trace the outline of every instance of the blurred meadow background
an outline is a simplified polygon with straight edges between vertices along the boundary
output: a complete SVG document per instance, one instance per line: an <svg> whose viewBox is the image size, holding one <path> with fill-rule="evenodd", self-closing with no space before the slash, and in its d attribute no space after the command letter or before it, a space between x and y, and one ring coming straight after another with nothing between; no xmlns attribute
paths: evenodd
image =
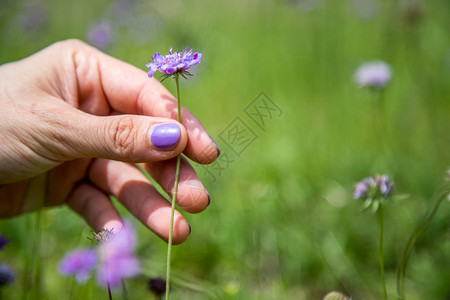
<svg viewBox="0 0 450 300"><path fill-rule="evenodd" d="M450 165L450 2L446 0L303 0L155 1L125 0L106 1L28 0L0 0L0 64L21 59L57 41L72 38L80 39L144 70L153 52L166 53L171 45L177 52L188 46L204 54L202 63L193 69L195 77L181 81L182 103L200 119L221 149L220 159L210 166L194 165L211 196L211 205L199 215L184 214L193 229L188 241L173 250L173 299L320 299L331 290L341 291L354 299L382 299L377 260L378 224L375 214L360 212L360 203L353 199L354 184L369 175L386 174L395 182L394 193L410 196L385 208L385 255L386 277L389 299L396 299L396 269L410 234L431 208L434 194L445 183L444 176ZM0 288L4 299L107 299L107 292L92 279L82 286L58 273L59 260L73 248L91 245L90 230L79 217L64 206L7 220L0 220L0 233L11 241L0 254L0 263L9 265L15 272L15 282ZM450 202L444 201L412 253L407 271L405 288L407 299L450 299ZM166 244L135 221L139 239L137 252L144 266L143 275L127 281L129 299L157 299L147 289L148 279L165 276ZM354 72L363 62L381 60L391 66L392 79L381 92L361 87L354 82ZM238 140L232 134L237 127L245 131ZM173 79L163 81L168 90L174 91ZM125 218L132 218L117 204ZM121 293L115 290L114 298L121 299Z"/></svg>

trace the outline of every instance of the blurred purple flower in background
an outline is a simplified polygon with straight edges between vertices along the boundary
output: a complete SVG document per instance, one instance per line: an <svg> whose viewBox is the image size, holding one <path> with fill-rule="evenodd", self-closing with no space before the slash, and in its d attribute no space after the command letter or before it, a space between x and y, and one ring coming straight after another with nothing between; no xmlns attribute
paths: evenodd
<svg viewBox="0 0 450 300"><path fill-rule="evenodd" d="M386 198L390 196L394 183L390 181L387 175L380 175L375 177L376 187L377 188L379 189L381 196L385 197Z"/></svg>
<svg viewBox="0 0 450 300"><path fill-rule="evenodd" d="M4 236L5 235L0 235L0 251L3 251L4 247L11 241Z"/></svg>
<svg viewBox="0 0 450 300"><path fill-rule="evenodd" d="M288 0L288 2L292 4L292 5L306 13L316 10L322 3L324 1L320 0Z"/></svg>
<svg viewBox="0 0 450 300"><path fill-rule="evenodd" d="M2 264L0 266L0 287L13 283L15 278L15 275L13 271L9 266Z"/></svg>
<svg viewBox="0 0 450 300"><path fill-rule="evenodd" d="M28 32L34 32L39 30L43 28L47 23L48 18L46 9L42 1L36 0L31 1L27 1L18 16L20 23L24 29Z"/></svg>
<svg viewBox="0 0 450 300"><path fill-rule="evenodd" d="M358 17L364 20L366 20L373 19L379 12L380 8L380 4L378 0L352 0L350 3L352 9L356 15Z"/></svg>
<svg viewBox="0 0 450 300"><path fill-rule="evenodd" d="M100 265L97 274L97 279L102 285L115 287L119 286L124 278L133 277L139 274L140 270L140 265L138 260L133 254L136 241L135 233L132 227L128 224L123 229L106 241L100 243L99 248Z"/></svg>
<svg viewBox="0 0 450 300"><path fill-rule="evenodd" d="M114 38L114 31L113 24L108 20L104 19L100 19L96 23L92 25L88 28L87 37L89 43L96 47L100 49L105 49L110 46L113 42Z"/></svg>
<svg viewBox="0 0 450 300"><path fill-rule="evenodd" d="M125 15L131 13L135 6L136 7L138 3L138 1L136 0L117 0L113 2L112 5L114 9L118 14L119 15Z"/></svg>
<svg viewBox="0 0 450 300"><path fill-rule="evenodd" d="M187 70L191 67L201 62L202 54L197 52L193 53L192 49L188 51L188 47L185 48L184 52L176 52L172 53L172 47L170 47L168 55L163 56L159 53L155 53L152 57L153 62L154 63L150 62L145 66L150 69L148 71L148 76L151 77L153 76L154 72L159 71L164 74L165 74L164 79L168 77L173 74L181 74L184 78L184 74L191 75Z"/></svg>
<svg viewBox="0 0 450 300"><path fill-rule="evenodd" d="M164 22L156 9L146 1L134 0L114 0L105 11L106 19L114 20L114 31L122 33L120 36L121 42L126 42L131 41L133 45L146 43L155 38L159 34Z"/></svg>
<svg viewBox="0 0 450 300"><path fill-rule="evenodd" d="M391 70L390 66L386 63L382 61L371 61L373 62L368 62L361 65L356 71L354 75L354 79L359 86L363 87L367 87L377 89L382 89L387 85L391 78Z"/></svg>
<svg viewBox="0 0 450 300"><path fill-rule="evenodd" d="M367 198L370 187L375 185L375 181L373 177L369 177L364 179L360 182L357 183L355 187L354 196L355 199L362 199Z"/></svg>
<svg viewBox="0 0 450 300"><path fill-rule="evenodd" d="M354 199L360 199L364 200L368 198L376 199L381 197L385 199L389 197L392 191L394 184L392 181L389 181L389 177L386 175L374 175L376 176L366 178L356 184L354 194Z"/></svg>
<svg viewBox="0 0 450 300"><path fill-rule="evenodd" d="M117 233L104 229L98 233L94 233L94 241L98 242L98 249L93 249L87 248L74 250L65 256L61 261L59 265L59 272L63 275L75 275L78 282L83 283L88 280L92 271L96 268L97 278L98 282L107 287L115 287L119 286L124 278L131 277L138 275L140 271L140 265L138 260L133 254L136 242L136 237L133 229L130 224L126 223L124 228Z"/></svg>
<svg viewBox="0 0 450 300"><path fill-rule="evenodd" d="M92 249L76 249L65 256L62 260L59 265L59 273L66 276L71 275L75 275L76 280L80 283L84 283L89 279L91 271L95 268L97 261L96 251Z"/></svg>
<svg viewBox="0 0 450 300"><path fill-rule="evenodd" d="M148 280L148 287L149 291L153 294L158 298L162 297L165 294L166 290L166 280L165 280L161 278L152 278Z"/></svg>

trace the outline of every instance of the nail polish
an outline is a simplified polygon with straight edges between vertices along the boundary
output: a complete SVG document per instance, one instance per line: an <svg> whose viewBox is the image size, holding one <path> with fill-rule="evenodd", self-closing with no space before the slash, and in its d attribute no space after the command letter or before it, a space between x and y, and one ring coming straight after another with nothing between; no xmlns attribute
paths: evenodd
<svg viewBox="0 0 450 300"><path fill-rule="evenodd" d="M210 194L209 195L208 191L206 191L208 198L208 202L206 207L208 207L210 205L211 201Z"/></svg>
<svg viewBox="0 0 450 300"><path fill-rule="evenodd" d="M179 141L181 135L179 125L175 123L163 123L152 126L150 137L151 142L156 148L161 149L169 149L175 147Z"/></svg>
<svg viewBox="0 0 450 300"><path fill-rule="evenodd" d="M210 136L209 136L217 150L217 157L219 157L221 152L220 151L220 150L217 144L214 139Z"/></svg>

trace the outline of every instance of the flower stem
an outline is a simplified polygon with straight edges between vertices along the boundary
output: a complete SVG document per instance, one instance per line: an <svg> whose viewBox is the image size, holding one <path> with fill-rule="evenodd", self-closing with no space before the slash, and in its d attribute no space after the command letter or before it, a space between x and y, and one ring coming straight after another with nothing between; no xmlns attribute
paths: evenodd
<svg viewBox="0 0 450 300"><path fill-rule="evenodd" d="M174 215L177 192L179 177L180 164L181 160L181 155L177 155L176 167L175 178L172 196L171 204L170 227L168 243L167 254L167 258L166 281L166 290L165 299L167 300L169 299L170 285L171 256L173 233ZM181 124L181 105L179 87L179 76L177 73L174 77L176 85L177 105L178 116L178 120Z"/></svg>
<svg viewBox="0 0 450 300"><path fill-rule="evenodd" d="M30 297L33 299L40 299L41 269L40 257L41 249L41 238L42 229L41 231L42 213L40 209L32 215L27 217L26 222L26 231L31 233L31 239L27 240L27 254L24 260L25 262L25 270L24 274L28 274L23 277L22 295L21 299L27 299Z"/></svg>
<svg viewBox="0 0 450 300"><path fill-rule="evenodd" d="M128 300L128 295L125 283L125 282L122 278L121 282L122 290L122 295L124 300Z"/></svg>
<svg viewBox="0 0 450 300"><path fill-rule="evenodd" d="M380 205L377 212L378 212L379 226L380 226L379 241L378 258L379 262L380 274L382 283L383 293L383 299L386 300L387 298L387 293L385 281L384 268L383 247L384 232L383 215L383 206L381 202Z"/></svg>
<svg viewBox="0 0 450 300"><path fill-rule="evenodd" d="M181 122L181 102L180 98L179 83L179 76L178 74L174 77L175 79L176 86L177 102L177 106L178 118L178 122L182 123Z"/></svg>
<svg viewBox="0 0 450 300"><path fill-rule="evenodd" d="M109 281L107 281L107 288L108 292L109 300L113 300L112 299L111 287Z"/></svg>

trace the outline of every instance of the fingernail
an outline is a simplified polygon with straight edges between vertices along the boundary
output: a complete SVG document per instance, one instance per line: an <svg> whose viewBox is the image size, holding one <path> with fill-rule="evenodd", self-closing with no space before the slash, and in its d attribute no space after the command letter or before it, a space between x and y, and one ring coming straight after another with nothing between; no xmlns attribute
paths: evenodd
<svg viewBox="0 0 450 300"><path fill-rule="evenodd" d="M217 144L214 139L210 136L209 136L215 146L217 150L217 157L221 156L220 155L220 150Z"/></svg>
<svg viewBox="0 0 450 300"><path fill-rule="evenodd" d="M151 130L150 137L151 142L156 148L163 149L168 149L172 148L176 146L180 138L180 128L178 124L174 123L164 123L158 124L153 126Z"/></svg>

